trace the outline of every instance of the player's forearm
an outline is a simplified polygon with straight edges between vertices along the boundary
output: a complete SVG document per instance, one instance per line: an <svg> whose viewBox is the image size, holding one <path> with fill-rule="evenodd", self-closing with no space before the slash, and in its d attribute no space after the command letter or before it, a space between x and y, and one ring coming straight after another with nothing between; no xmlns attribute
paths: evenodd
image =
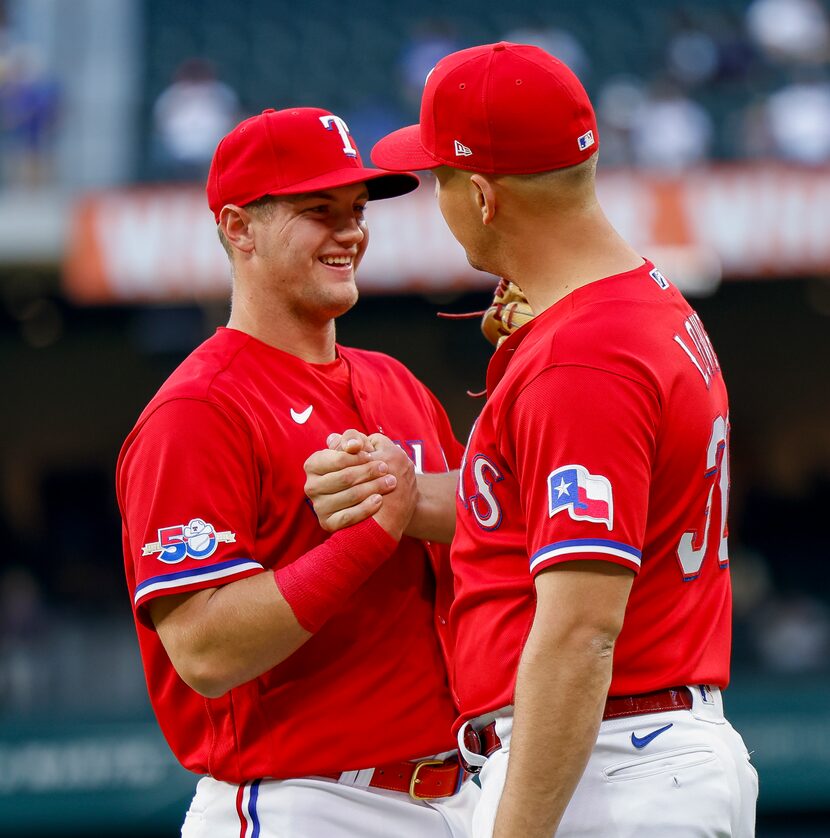
<svg viewBox="0 0 830 838"><path fill-rule="evenodd" d="M418 496L415 510L405 533L415 538L449 544L455 532L456 518L455 494L458 478L458 470L446 473L434 474L422 474L417 476Z"/></svg>
<svg viewBox="0 0 830 838"><path fill-rule="evenodd" d="M311 637L311 633L302 627L278 589L273 573L266 572L214 589L199 592L174 603L176 609L165 614L164 599L151 604L151 612L159 635L178 674L195 691L206 697L216 697L262 674L283 661Z"/></svg>
<svg viewBox="0 0 830 838"><path fill-rule="evenodd" d="M580 779L595 742L611 677L613 640L606 635L589 629L578 629L567 634L559 634L546 626L534 625L524 650L518 673L514 722L506 784L497 815L494 838L551 838Z"/></svg>
<svg viewBox="0 0 830 838"><path fill-rule="evenodd" d="M178 597L161 598L150 604L152 618L171 661L182 679L202 695L215 697L258 676L282 662L323 626L395 551L399 542L374 520L368 520L339 533L273 572L266 572L216 588Z"/></svg>

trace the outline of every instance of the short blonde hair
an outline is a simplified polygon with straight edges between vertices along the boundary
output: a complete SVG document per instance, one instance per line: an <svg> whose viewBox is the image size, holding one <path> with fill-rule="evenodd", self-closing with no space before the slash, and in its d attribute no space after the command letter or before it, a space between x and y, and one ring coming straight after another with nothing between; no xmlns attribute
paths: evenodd
<svg viewBox="0 0 830 838"><path fill-rule="evenodd" d="M279 196L265 195L249 203L244 205L244 208L259 220L269 221L272 216L276 205L280 198ZM217 232L219 240L229 259L233 264L233 249L226 237L222 229L221 225L217 225Z"/></svg>
<svg viewBox="0 0 830 838"><path fill-rule="evenodd" d="M592 183L595 177L598 158L598 153L594 153L590 158L576 165L544 172L518 175L506 175L500 176L531 188L545 190L554 189L559 190L580 188Z"/></svg>

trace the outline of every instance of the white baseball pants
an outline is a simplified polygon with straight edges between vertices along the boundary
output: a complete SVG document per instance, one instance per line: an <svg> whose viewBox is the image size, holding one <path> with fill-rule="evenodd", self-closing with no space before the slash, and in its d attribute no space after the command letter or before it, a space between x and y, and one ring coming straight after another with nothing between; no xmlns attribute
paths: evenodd
<svg viewBox="0 0 830 838"><path fill-rule="evenodd" d="M755 833L755 810L759 780L741 737L724 718L720 691L714 688L703 691L698 687L690 687L694 701L691 710L676 710L603 721L590 760L563 817L555 838L752 838ZM483 790L473 818L472 838L492 838L495 816L504 785L509 757L513 715L496 718L496 730L503 747L489 758L478 776ZM465 751L468 761L476 759ZM633 744L647 742L638 749Z"/></svg>
<svg viewBox="0 0 830 838"><path fill-rule="evenodd" d="M453 797L418 802L403 793L346 784L342 781L313 778L256 781L239 786L204 777L200 780L182 829L182 838L470 838L472 814L480 793L476 785L468 779Z"/></svg>

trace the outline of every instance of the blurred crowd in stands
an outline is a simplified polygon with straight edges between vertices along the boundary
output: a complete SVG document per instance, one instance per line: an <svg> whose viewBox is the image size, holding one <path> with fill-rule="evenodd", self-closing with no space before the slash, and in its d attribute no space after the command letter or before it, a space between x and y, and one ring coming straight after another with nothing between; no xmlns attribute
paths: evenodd
<svg viewBox="0 0 830 838"><path fill-rule="evenodd" d="M593 9L572 9L565 3L533 4L520 1L496 15L488 4L479 4L480 15L465 19L465 3L450 10L426 1L417 19L393 6L355 5L342 29L320 25L319 41L309 44L313 32L295 19L279 19L287 11L278 3L252 11L245 28L229 19L224 39L218 32L223 24L185 9L187 4L144 0L144 86L141 95L146 142L134 164L137 179L201 179L217 139L242 117L267 107L313 102L340 111L364 148L389 129L414 120L425 75L441 56L479 41L500 39L538 44L570 64L596 101L604 164L677 171L712 160L777 159L809 167L830 161L830 14L823 0L726 0L722 3L593 4ZM61 86L34 45L18 41L4 18L0 0L0 119L2 123L2 182L39 184L50 177L60 134ZM349 54L348 43L353 31L360 31L359 54Z"/></svg>
<svg viewBox="0 0 830 838"><path fill-rule="evenodd" d="M830 15L821 0L755 0L742 10L730 6L692 9L678 3L660 34L656 60L644 58L640 72L621 72L567 28L538 21L494 32L492 38L539 45L568 63L591 91L598 112L603 163L677 172L713 159L777 159L811 167L830 161ZM452 18L430 17L411 25L392 66L378 69L380 75L400 82L356 106L346 104L346 117L354 134L366 148L390 128L415 120L425 77L440 57L471 44L461 25ZM244 92L237 96L213 75L209 65L190 59L180 65L175 82L160 94L153 111L154 136L168 163L181 161L181 172L192 172L198 149L181 147L202 141L205 148L239 115ZM211 155L203 153L202 171ZM195 136L191 126L204 126Z"/></svg>
<svg viewBox="0 0 830 838"><path fill-rule="evenodd" d="M0 186L30 186L50 183L55 178L54 165L59 118L59 86L49 69L43 56L36 46L17 40L6 20L5 8L0 2Z"/></svg>
<svg viewBox="0 0 830 838"><path fill-rule="evenodd" d="M830 161L830 15L821 0L754 0L741 10L727 4L710 8L679 4L667 18L656 60L644 59L640 73L621 72L564 26L544 24L537 13L532 24L523 23L493 34L493 38L538 45L567 62L591 91L597 107L604 165L628 165L676 172L712 159L778 159L809 166ZM412 24L392 67L379 68L380 75L401 81L388 85L387 98L377 97L346 115L354 133L367 146L391 127L415 120L425 77L440 57L471 44L462 26L452 18L430 17ZM181 152L175 134L185 126L184 104L189 98L188 116L217 130L200 133L206 144L239 114L239 98L207 71L185 86L181 76L194 69L192 62L184 63L174 84L162 93L154 110L155 134L174 161Z"/></svg>

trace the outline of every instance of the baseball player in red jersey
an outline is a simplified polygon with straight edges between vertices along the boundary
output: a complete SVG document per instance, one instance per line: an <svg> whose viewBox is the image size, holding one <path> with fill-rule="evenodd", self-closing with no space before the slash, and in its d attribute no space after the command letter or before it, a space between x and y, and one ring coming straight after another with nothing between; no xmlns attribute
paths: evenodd
<svg viewBox="0 0 830 838"><path fill-rule="evenodd" d="M322 109L300 108L262 113L241 123L218 145L207 184L208 201L233 267L233 298L230 322L183 361L146 408L122 448L116 473L126 571L150 696L163 732L181 764L202 776L183 828L183 836L342 838L346 836L467 836L475 785L464 783L451 729L456 712L446 682L447 615L453 586L445 545L415 540L407 532L448 541L451 534L418 498L415 471L444 472L458 464L461 452L444 411L428 390L397 362L385 355L336 346L333 320L356 302L355 271L367 246L366 201L405 193L416 187L417 178L364 168L344 121ZM320 527L304 495L304 462L335 430L353 426L371 437L378 453L360 452L356 474L390 493L375 516L330 537Z"/></svg>
<svg viewBox="0 0 830 838"><path fill-rule="evenodd" d="M487 400L468 440L457 488L458 524L451 555L457 593L450 617L454 637L453 690L462 714L456 725L463 754L480 769L482 795L472 825L475 838L722 836L753 836L758 780L740 737L724 718L721 691L728 684L731 612L727 541L729 415L726 389L716 355L698 316L660 271L637 254L611 227L595 198L594 177L599 140L593 110L584 89L566 66L537 47L501 43L460 51L440 61L426 80L419 124L391 134L373 148L373 162L390 170L435 169L440 209L473 265L513 281L524 291L536 317L500 344L487 371Z"/></svg>

